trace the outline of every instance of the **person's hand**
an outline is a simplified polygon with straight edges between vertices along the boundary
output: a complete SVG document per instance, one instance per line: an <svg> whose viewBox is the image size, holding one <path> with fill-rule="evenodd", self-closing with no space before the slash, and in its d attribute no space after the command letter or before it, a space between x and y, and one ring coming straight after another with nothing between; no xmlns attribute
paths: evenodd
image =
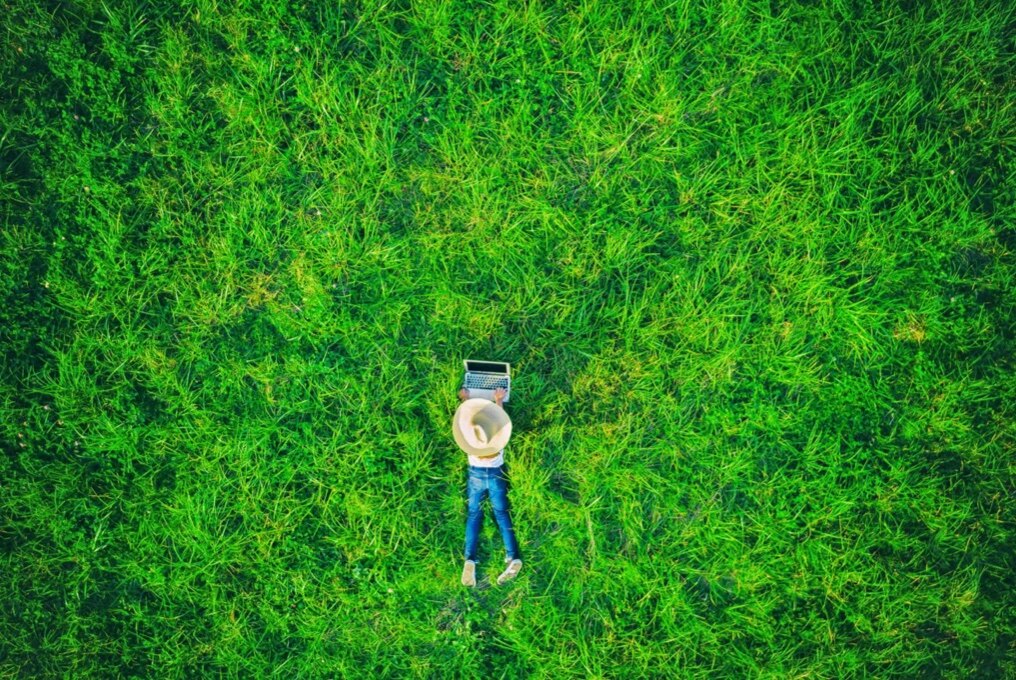
<svg viewBox="0 0 1016 680"><path fill-rule="evenodd" d="M501 387L499 387L494 390L493 397L496 404L501 405L503 400L507 393L505 389Z"/></svg>
<svg viewBox="0 0 1016 680"><path fill-rule="evenodd" d="M458 391L458 396L462 402L468 399L470 395L469 390L463 387Z"/></svg>

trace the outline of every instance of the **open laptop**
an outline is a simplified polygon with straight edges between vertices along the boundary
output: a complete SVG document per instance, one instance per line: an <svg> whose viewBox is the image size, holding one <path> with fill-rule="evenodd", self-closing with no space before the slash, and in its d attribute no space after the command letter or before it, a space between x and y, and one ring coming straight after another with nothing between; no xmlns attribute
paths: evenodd
<svg viewBox="0 0 1016 680"><path fill-rule="evenodd" d="M470 398L483 398L493 401L494 390L499 387L505 388L506 393L503 401L508 402L510 398L510 364L504 362L465 360L464 365L465 373L463 383L464 387L470 391Z"/></svg>

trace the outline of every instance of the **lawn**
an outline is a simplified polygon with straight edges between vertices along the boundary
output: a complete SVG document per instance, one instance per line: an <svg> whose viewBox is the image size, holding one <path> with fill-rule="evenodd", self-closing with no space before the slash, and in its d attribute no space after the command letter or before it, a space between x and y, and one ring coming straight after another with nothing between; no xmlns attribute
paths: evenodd
<svg viewBox="0 0 1016 680"><path fill-rule="evenodd" d="M0 677L565 678L1016 678L1016 7L1002 0L597 2L390 0L376 2L3 0L0 24ZM511 504L526 566L513 583L492 584L503 563L499 536L488 513L481 538L480 587L461 586L466 459L451 437L463 358L512 362Z"/></svg>

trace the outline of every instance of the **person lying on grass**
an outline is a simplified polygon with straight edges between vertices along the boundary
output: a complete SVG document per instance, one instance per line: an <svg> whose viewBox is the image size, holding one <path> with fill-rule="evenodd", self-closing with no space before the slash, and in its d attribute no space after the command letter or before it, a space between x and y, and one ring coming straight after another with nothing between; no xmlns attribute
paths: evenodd
<svg viewBox="0 0 1016 680"><path fill-rule="evenodd" d="M522 566L521 556L510 516L507 471L504 462L504 448L511 434L511 421L502 406L505 393L503 388L495 389L493 402L480 398L470 398L468 389L463 387L458 394L461 401L453 420L453 434L456 442L468 457L468 511L465 532L464 566L461 581L464 586L475 586L478 542L483 518L481 503L488 496L506 551L506 568L496 580L500 585L518 574Z"/></svg>

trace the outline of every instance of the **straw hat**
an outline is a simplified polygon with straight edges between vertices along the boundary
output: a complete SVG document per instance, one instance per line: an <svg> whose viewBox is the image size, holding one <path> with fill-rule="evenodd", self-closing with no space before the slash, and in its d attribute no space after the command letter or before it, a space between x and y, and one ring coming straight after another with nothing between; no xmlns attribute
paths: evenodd
<svg viewBox="0 0 1016 680"><path fill-rule="evenodd" d="M512 426L510 418L504 409L495 403L481 398L472 398L461 402L453 418L453 435L457 444L469 455L484 457L494 456L506 445L510 437Z"/></svg>

